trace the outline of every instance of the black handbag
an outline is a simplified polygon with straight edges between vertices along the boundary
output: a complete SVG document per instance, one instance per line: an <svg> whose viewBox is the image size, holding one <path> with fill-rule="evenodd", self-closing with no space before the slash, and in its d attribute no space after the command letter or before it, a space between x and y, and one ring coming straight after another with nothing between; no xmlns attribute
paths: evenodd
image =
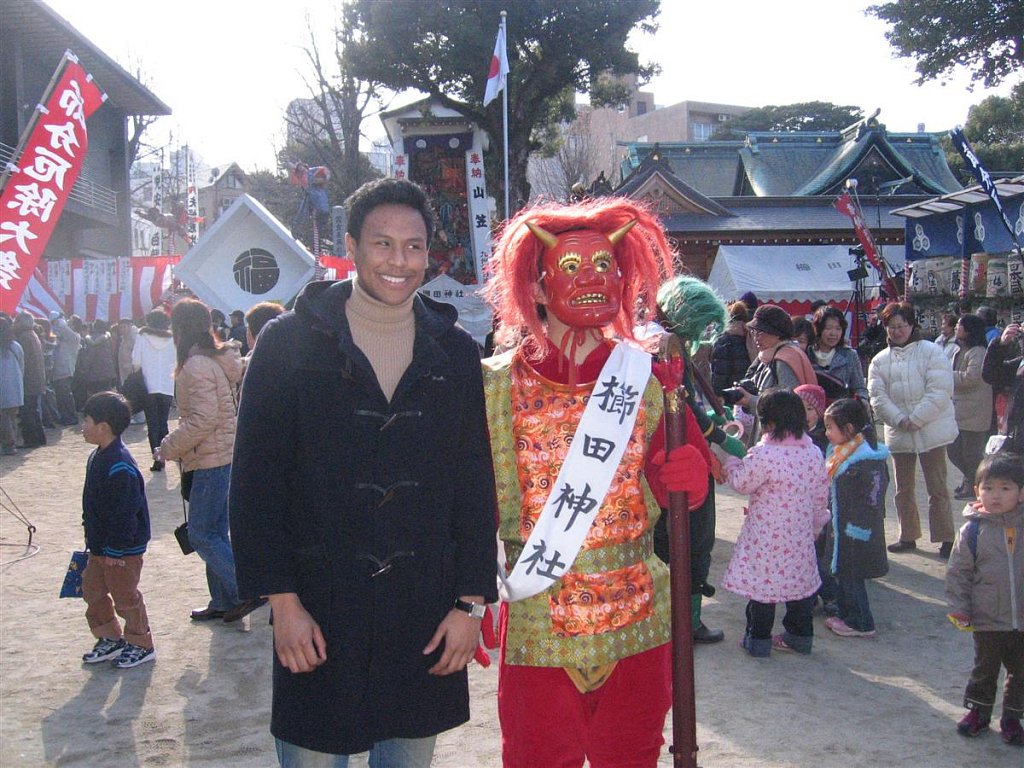
<svg viewBox="0 0 1024 768"><path fill-rule="evenodd" d="M148 392L148 387L141 369L134 371L125 378L122 387L122 393L128 401L132 410L133 415L143 410Z"/></svg>
<svg viewBox="0 0 1024 768"><path fill-rule="evenodd" d="M183 554L186 555L193 553L195 551L189 539L188 524L187 519L184 523L175 528L174 535Z"/></svg>
<svg viewBox="0 0 1024 768"><path fill-rule="evenodd" d="M174 529L174 535L183 554L188 555L195 551L189 539L188 526L188 519L186 503L189 497L191 491L193 475L193 471L182 471L180 479L184 522Z"/></svg>

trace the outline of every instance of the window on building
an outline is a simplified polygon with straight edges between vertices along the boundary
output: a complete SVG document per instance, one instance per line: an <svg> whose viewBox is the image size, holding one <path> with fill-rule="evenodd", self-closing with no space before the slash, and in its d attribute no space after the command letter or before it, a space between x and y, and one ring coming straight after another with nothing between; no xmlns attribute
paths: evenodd
<svg viewBox="0 0 1024 768"><path fill-rule="evenodd" d="M637 116L646 114L647 110L647 103L643 101L638 101L636 104L636 112Z"/></svg>
<svg viewBox="0 0 1024 768"><path fill-rule="evenodd" d="M692 123L693 141L707 141L710 137L714 129L714 125L709 122L696 122Z"/></svg>

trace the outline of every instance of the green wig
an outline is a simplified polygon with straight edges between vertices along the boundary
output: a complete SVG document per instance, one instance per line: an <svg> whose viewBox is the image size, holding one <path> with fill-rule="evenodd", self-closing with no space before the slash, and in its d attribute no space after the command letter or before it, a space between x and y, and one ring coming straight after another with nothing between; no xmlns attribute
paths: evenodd
<svg viewBox="0 0 1024 768"><path fill-rule="evenodd" d="M694 354L702 344L710 344L722 333L728 321L727 309L723 301L706 282L691 276L676 276L661 285L657 293L657 304L663 325L689 345L690 353Z"/></svg>

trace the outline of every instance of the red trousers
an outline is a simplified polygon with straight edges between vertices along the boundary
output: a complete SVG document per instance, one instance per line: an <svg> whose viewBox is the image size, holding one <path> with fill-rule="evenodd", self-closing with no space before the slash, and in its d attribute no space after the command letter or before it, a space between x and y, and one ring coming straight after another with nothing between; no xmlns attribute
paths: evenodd
<svg viewBox="0 0 1024 768"><path fill-rule="evenodd" d="M666 644L619 661L609 679L597 690L582 695L562 668L532 667L505 664L503 652L499 673L498 710L502 733L503 768L580 768L586 758L592 768L655 768L661 751L665 718L671 706L671 644Z"/></svg>

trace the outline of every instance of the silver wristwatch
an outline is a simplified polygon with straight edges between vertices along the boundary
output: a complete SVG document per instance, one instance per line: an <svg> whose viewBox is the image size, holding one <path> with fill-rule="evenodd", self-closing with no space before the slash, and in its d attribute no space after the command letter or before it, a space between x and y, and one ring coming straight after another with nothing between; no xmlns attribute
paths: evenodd
<svg viewBox="0 0 1024 768"><path fill-rule="evenodd" d="M480 619L484 618L486 610L486 605L484 604L468 602L457 598L453 607L457 609L465 612L473 618Z"/></svg>

